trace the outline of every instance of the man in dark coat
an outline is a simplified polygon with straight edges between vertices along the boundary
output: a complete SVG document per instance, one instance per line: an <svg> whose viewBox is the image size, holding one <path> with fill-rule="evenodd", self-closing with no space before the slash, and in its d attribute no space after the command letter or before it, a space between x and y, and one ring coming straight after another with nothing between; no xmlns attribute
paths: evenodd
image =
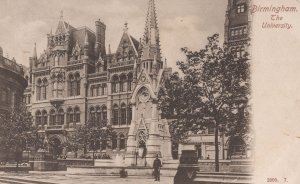
<svg viewBox="0 0 300 184"><path fill-rule="evenodd" d="M156 158L153 163L153 167L154 171L155 181L160 181L160 169L162 166L161 161L158 157L158 155L156 155Z"/></svg>

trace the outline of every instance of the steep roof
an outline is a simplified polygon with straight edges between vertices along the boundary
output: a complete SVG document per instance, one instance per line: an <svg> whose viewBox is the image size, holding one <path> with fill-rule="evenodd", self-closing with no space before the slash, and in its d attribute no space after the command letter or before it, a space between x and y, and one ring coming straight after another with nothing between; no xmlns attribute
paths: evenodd
<svg viewBox="0 0 300 184"><path fill-rule="evenodd" d="M76 46L76 42L78 42L79 46L83 49L84 48L86 35L87 35L88 43L88 54L92 57L96 57L94 51L94 47L96 38L95 33L94 33L89 29L87 27L83 27L81 28L77 28L76 30L72 31L71 36L72 39L69 41L71 41L70 46L71 50Z"/></svg>
<svg viewBox="0 0 300 184"><path fill-rule="evenodd" d="M125 24L124 32L122 36L118 47L116 53L122 53L123 49L123 45L124 43L128 43L127 47L128 47L130 51L132 49L134 51L135 55L138 55L138 51L139 43L135 38L131 36L128 32L127 24Z"/></svg>

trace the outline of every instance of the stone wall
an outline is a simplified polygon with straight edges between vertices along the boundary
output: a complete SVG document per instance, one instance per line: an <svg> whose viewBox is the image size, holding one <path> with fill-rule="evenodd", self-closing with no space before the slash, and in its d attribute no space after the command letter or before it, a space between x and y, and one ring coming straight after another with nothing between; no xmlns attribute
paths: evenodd
<svg viewBox="0 0 300 184"><path fill-rule="evenodd" d="M199 166L200 172L214 172L215 170L215 165L214 160L200 160L199 162ZM230 170L231 161L229 160L220 160L219 162L219 166L220 172L229 172Z"/></svg>

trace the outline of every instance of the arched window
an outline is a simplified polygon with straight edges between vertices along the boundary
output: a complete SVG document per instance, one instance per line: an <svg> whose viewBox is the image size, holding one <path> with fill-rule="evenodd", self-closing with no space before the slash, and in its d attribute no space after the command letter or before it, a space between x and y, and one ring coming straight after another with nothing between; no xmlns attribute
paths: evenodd
<svg viewBox="0 0 300 184"><path fill-rule="evenodd" d="M128 75L127 90L130 91L134 90L132 89L133 75L134 74L130 73Z"/></svg>
<svg viewBox="0 0 300 184"><path fill-rule="evenodd" d="M73 87L74 83L73 85L74 78L73 74L70 74L68 78L68 92L69 96L75 96L73 95L73 91L74 85Z"/></svg>
<svg viewBox="0 0 300 184"><path fill-rule="evenodd" d="M119 109L117 104L115 104L113 108L113 121L112 119L113 125L118 125L119 120L118 122L119 118Z"/></svg>
<svg viewBox="0 0 300 184"><path fill-rule="evenodd" d="M53 108L50 112L50 125L54 125L55 123L55 116L56 118L55 114L55 110Z"/></svg>
<svg viewBox="0 0 300 184"><path fill-rule="evenodd" d="M112 136L112 150L116 150L117 148L117 135L114 133Z"/></svg>
<svg viewBox="0 0 300 184"><path fill-rule="evenodd" d="M112 83L112 93L117 93L118 91L118 82L119 80L118 76L114 75L116 76L113 76Z"/></svg>
<svg viewBox="0 0 300 184"><path fill-rule="evenodd" d="M133 59L134 54L132 50L131 49L128 53L128 59L131 60Z"/></svg>
<svg viewBox="0 0 300 184"><path fill-rule="evenodd" d="M35 115L36 115L36 124L37 126L42 124L41 114L42 113L38 110Z"/></svg>
<svg viewBox="0 0 300 184"><path fill-rule="evenodd" d="M74 74L76 75L71 74L69 75L68 82L68 86L69 96L79 96L80 94L80 77L79 73Z"/></svg>
<svg viewBox="0 0 300 184"><path fill-rule="evenodd" d="M47 122L48 119L47 112L48 111L44 110L42 112L42 126L47 125L48 121Z"/></svg>
<svg viewBox="0 0 300 184"><path fill-rule="evenodd" d="M76 73L75 76L75 88L76 86L75 92L75 96L79 96L80 94L80 77L79 73Z"/></svg>
<svg viewBox="0 0 300 184"><path fill-rule="evenodd" d="M94 92L93 91L94 96L98 96L98 86L94 86L93 90Z"/></svg>
<svg viewBox="0 0 300 184"><path fill-rule="evenodd" d="M125 150L126 144L125 136L122 134L120 136L120 150Z"/></svg>
<svg viewBox="0 0 300 184"><path fill-rule="evenodd" d="M38 101L41 100L41 93L42 83L41 79L38 79L36 89L36 94L37 96L36 97Z"/></svg>
<svg viewBox="0 0 300 184"><path fill-rule="evenodd" d="M126 91L126 75L122 74L120 77L120 84L119 87L120 85L119 89L120 87L120 92L122 92Z"/></svg>
<svg viewBox="0 0 300 184"><path fill-rule="evenodd" d="M67 109L67 123L72 123L74 119L73 116L74 118L74 113L72 108L71 107Z"/></svg>
<svg viewBox="0 0 300 184"><path fill-rule="evenodd" d="M231 156L236 155L241 156L246 154L245 149L246 151L246 145L244 141L241 137L234 137L230 139L229 145L228 156L230 160Z"/></svg>
<svg viewBox="0 0 300 184"><path fill-rule="evenodd" d="M127 115L127 124L131 124L132 116L132 107L130 106L128 106Z"/></svg>
<svg viewBox="0 0 300 184"><path fill-rule="evenodd" d="M47 90L48 82L46 78L45 78L42 83L41 89L42 93L42 99L45 100L47 99Z"/></svg>
<svg viewBox="0 0 300 184"><path fill-rule="evenodd" d="M97 87L97 96L99 96L103 95L102 88L102 87L100 83Z"/></svg>
<svg viewBox="0 0 300 184"><path fill-rule="evenodd" d="M96 108L96 122L99 123L101 119L101 110L99 106L97 107Z"/></svg>
<svg viewBox="0 0 300 184"><path fill-rule="evenodd" d="M61 109L58 111L57 118L57 124L59 125L63 125L64 123L64 113L63 109Z"/></svg>
<svg viewBox="0 0 300 184"><path fill-rule="evenodd" d="M107 120L107 110L106 106L103 106L102 109L102 118L103 120Z"/></svg>
<svg viewBox="0 0 300 184"><path fill-rule="evenodd" d="M90 96L93 97L94 95L94 89L93 91L94 87L95 86L91 86L90 89Z"/></svg>
<svg viewBox="0 0 300 184"><path fill-rule="evenodd" d="M123 103L121 106L121 114L120 112L121 116L121 120L120 124L122 125L126 125L126 105Z"/></svg>
<svg viewBox="0 0 300 184"><path fill-rule="evenodd" d="M90 109L90 120L91 122L95 122L95 109L96 108L92 107Z"/></svg>
<svg viewBox="0 0 300 184"><path fill-rule="evenodd" d="M79 107L75 107L74 112L74 120L76 123L80 122L80 111Z"/></svg>
<svg viewBox="0 0 300 184"><path fill-rule="evenodd" d="M104 84L102 86L102 95L107 95L107 86L108 85Z"/></svg>

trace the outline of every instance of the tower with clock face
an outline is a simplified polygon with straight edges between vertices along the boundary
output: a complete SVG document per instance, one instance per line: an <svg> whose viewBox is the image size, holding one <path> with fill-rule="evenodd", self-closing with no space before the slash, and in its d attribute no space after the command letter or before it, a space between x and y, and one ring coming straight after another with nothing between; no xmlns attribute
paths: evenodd
<svg viewBox="0 0 300 184"><path fill-rule="evenodd" d="M171 153L171 139L168 125L167 120L161 118L160 111L158 105L158 92L161 86L160 86L164 76L164 69L160 69L157 77L151 76L146 69L141 69L141 71L137 78L137 84L132 95L131 103L132 107L132 120L128 135L127 148L127 152L125 160L127 165L136 165L140 166L151 165L156 156L157 155L164 160L168 160L172 158Z"/></svg>

